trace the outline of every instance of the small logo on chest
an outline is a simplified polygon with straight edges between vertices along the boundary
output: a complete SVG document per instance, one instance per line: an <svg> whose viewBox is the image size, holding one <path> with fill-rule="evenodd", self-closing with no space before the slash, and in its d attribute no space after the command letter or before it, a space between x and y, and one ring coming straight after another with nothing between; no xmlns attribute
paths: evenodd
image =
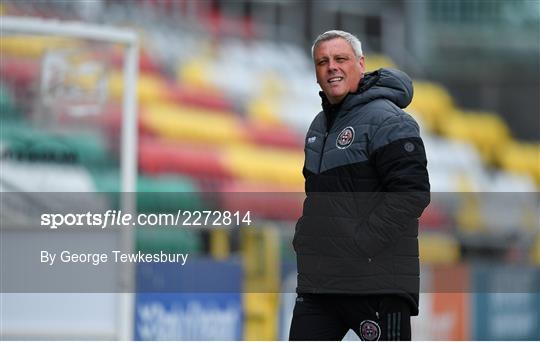
<svg viewBox="0 0 540 342"><path fill-rule="evenodd" d="M311 136L313 137L309 137L307 140L307 144L310 144L315 142L317 137L315 136Z"/></svg>
<svg viewBox="0 0 540 342"><path fill-rule="evenodd" d="M336 140L336 146L340 149L344 149L349 147L352 143L354 139L355 133L354 128L350 126L345 128L339 133L339 134Z"/></svg>

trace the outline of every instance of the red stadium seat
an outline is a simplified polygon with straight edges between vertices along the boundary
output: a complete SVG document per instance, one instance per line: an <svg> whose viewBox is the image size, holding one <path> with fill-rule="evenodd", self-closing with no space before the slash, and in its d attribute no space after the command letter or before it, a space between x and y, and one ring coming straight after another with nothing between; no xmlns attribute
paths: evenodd
<svg viewBox="0 0 540 342"><path fill-rule="evenodd" d="M204 109L209 109L223 112L225 114L234 112L233 104L220 92L215 92L211 93L198 89L194 89L187 87L178 85L173 82L168 82L168 94L165 96L167 100L173 101L186 106L200 107Z"/></svg>
<svg viewBox="0 0 540 342"><path fill-rule="evenodd" d="M283 126L271 126L252 123L245 124L244 130L248 141L257 145L267 145L271 146L295 149L302 150L303 139L297 134L287 127Z"/></svg>
<svg viewBox="0 0 540 342"><path fill-rule="evenodd" d="M222 156L217 150L203 146L169 142L164 140L149 138L142 138L139 144L139 167L142 172L150 174L165 173L176 173L188 175L194 178L203 178L230 179L232 176L223 165Z"/></svg>
<svg viewBox="0 0 540 342"><path fill-rule="evenodd" d="M276 220L288 220L292 221L296 220L301 216L304 197L304 193L300 192L294 192L293 188L283 187L272 185L242 182L229 182L223 184L218 190L221 200L221 207L232 212L239 211L243 213L250 211L253 216Z"/></svg>
<svg viewBox="0 0 540 342"><path fill-rule="evenodd" d="M0 77L17 86L26 88L35 83L39 76L40 72L40 65L38 60L2 56L0 63Z"/></svg>

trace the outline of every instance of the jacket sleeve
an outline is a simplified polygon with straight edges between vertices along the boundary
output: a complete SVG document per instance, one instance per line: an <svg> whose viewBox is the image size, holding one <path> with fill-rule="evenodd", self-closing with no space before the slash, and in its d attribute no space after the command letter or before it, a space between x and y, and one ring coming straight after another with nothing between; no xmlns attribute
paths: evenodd
<svg viewBox="0 0 540 342"><path fill-rule="evenodd" d="M418 125L408 114L398 116L394 116L384 122L376 131L370 143L370 161L375 168L381 183L381 193L374 194L374 199L378 203L361 225L362 236L356 242L369 255L375 255L392 245L406 230L413 228L417 235L418 219L430 201L430 187L427 169L427 162L424 145L420 137Z"/></svg>

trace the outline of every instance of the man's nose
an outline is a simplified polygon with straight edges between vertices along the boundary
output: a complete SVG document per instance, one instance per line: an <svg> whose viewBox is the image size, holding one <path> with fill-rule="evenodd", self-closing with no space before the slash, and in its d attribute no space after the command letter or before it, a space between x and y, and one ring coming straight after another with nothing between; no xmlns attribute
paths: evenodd
<svg viewBox="0 0 540 342"><path fill-rule="evenodd" d="M331 72L332 72L337 70L337 63L331 60L330 59L328 66L328 71Z"/></svg>

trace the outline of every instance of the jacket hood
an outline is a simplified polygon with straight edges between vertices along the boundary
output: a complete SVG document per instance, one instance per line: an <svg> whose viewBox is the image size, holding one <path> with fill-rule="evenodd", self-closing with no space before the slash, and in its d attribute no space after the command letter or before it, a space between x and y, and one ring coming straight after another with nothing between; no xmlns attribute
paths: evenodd
<svg viewBox="0 0 540 342"><path fill-rule="evenodd" d="M405 73L396 69L382 68L375 71L367 73L364 76L357 92L348 94L341 104L342 110L349 110L353 107L381 98L390 100L396 105L401 108L405 108L411 103L413 95L413 86L410 77ZM323 99L323 108L328 104L328 100L322 91L320 94Z"/></svg>

